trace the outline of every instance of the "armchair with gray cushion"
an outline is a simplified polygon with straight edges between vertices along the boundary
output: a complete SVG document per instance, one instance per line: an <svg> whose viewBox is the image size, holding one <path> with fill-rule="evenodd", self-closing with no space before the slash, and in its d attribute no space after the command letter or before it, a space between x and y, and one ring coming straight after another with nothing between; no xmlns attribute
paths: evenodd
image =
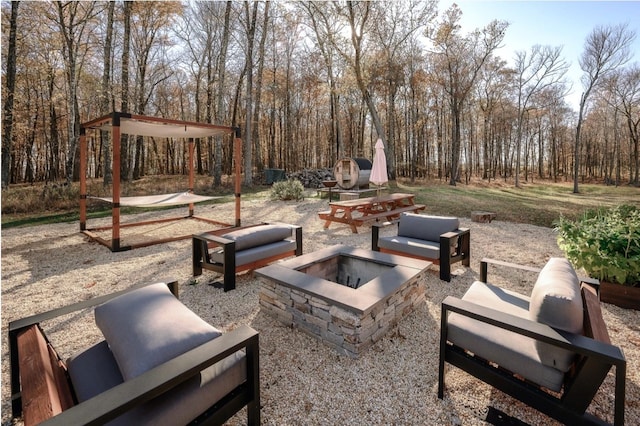
<svg viewBox="0 0 640 426"><path fill-rule="evenodd" d="M246 405L248 424L260 424L259 354L258 332L245 325L223 334L177 300L177 283L164 284L158 283L100 297L9 323L12 407L14 417L23 416L24 424L81 425L90 424L137 425L222 424ZM47 337L40 323L54 318L94 307L95 322L105 338L63 362Z"/></svg>
<svg viewBox="0 0 640 426"><path fill-rule="evenodd" d="M432 261L440 266L440 280L451 281L451 264L461 261L464 266L470 266L470 230L466 228L459 228L459 220L455 217L447 217L424 215L412 213L404 213L395 221L372 225L372 250ZM397 221L397 235L388 237L382 237L379 232L381 227Z"/></svg>
<svg viewBox="0 0 640 426"><path fill-rule="evenodd" d="M302 254L302 227L283 223L264 223L262 224L232 228L214 232L193 235L192 242L192 250L193 276L201 275L203 268L223 274L224 292L235 289L235 274L240 272L259 268L277 260L292 256L298 256Z"/></svg>
<svg viewBox="0 0 640 426"><path fill-rule="evenodd" d="M443 399L444 395L445 363L455 366L547 415L565 424L606 424L604 420L586 411L611 368L615 366L615 391L610 393L613 398L613 424L624 425L626 361L621 349L611 343L600 307L597 281L578 278L570 263L565 258L551 258L538 275L529 297L488 283L487 272L488 265L537 271L533 268L485 259L481 263L481 279L473 283L461 299L449 296L442 303L438 398Z"/></svg>

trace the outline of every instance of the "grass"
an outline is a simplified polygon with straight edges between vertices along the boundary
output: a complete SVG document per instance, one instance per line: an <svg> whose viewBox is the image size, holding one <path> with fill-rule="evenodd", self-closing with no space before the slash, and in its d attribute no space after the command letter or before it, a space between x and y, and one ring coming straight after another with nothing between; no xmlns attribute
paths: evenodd
<svg viewBox="0 0 640 426"><path fill-rule="evenodd" d="M626 186L615 187L598 184L581 184L579 194L573 194L572 183L553 183L547 182L527 183L516 189L512 183L479 181L466 185L451 186L445 183L431 181L412 184L404 180L390 183L391 190L397 192L408 192L416 194L416 202L427 206L426 212L430 214L449 215L460 217L469 217L472 211L489 211L497 213L497 220L551 227L561 215L571 219L579 217L588 209L626 204L632 204L640 207L640 188ZM78 202L79 190L77 183L70 185L16 185L2 191L2 229L21 226L29 226L61 222L71 222L79 220ZM121 195L143 195L184 191L185 187L181 186L183 178L171 176L153 176L123 185ZM200 176L196 178L195 190L197 194L225 196L209 203L229 202L233 200L234 189L229 176L220 187L212 188L210 177ZM266 198L271 187L256 185L242 188L242 199ZM107 217L111 215L110 206L90 202L89 218ZM88 191L90 195L110 195L110 189L103 187L101 181L89 182ZM141 212L141 209L122 208L123 215ZM315 196L315 191L309 191L310 196Z"/></svg>
<svg viewBox="0 0 640 426"><path fill-rule="evenodd" d="M495 183L489 184L482 182L465 185L451 186L447 184L431 182L419 185L397 182L397 191L416 193L416 202L427 206L426 212L433 214L450 215L469 218L471 211L488 211L497 213L497 219L517 223L526 223L539 226L552 227L555 221L561 216L574 219L580 216L587 210L600 207L610 207L621 204L632 204L640 207L640 188L625 186L615 187L596 184L581 184L579 194L573 194L573 184L564 184L548 183L524 184L519 188L503 183Z"/></svg>

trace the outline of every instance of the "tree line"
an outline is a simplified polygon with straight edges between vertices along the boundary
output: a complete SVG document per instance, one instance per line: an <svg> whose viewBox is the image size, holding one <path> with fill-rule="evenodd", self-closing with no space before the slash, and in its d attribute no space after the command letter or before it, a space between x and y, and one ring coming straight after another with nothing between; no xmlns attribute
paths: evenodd
<svg viewBox="0 0 640 426"><path fill-rule="evenodd" d="M571 88L566 78L568 63L560 47L533 44L529 50L516 52L513 58L500 58L496 53L509 29L506 22L495 20L467 33L459 26L463 11L456 5L440 12L437 0L410 0L401 2L315 1L277 2L262 1L224 2L62 1L2 3L3 116L2 129L2 186L24 182L77 180L80 123L115 111L235 126L242 129L244 181L248 184L265 168L299 169L331 167L342 157L372 158L376 139L383 139L390 178L439 178L453 185L475 178L514 180L516 185L534 179L573 180L575 193L581 180L597 180L612 184L640 184L640 67L629 48L636 35L625 23L593 28L578 59L583 73L579 111L574 111L565 100ZM121 177L129 180L155 174L185 174L186 148L184 140L134 136L123 136L121 146ZM229 140L213 138L196 141L196 172L212 176L212 185L219 185L224 174L232 171L232 148ZM90 176L110 184L112 161L109 135L103 132L89 139Z"/></svg>

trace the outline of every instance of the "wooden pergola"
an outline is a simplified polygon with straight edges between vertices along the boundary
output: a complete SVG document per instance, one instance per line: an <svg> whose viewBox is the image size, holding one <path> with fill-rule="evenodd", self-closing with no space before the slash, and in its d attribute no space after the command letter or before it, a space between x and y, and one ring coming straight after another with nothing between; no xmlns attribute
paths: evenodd
<svg viewBox="0 0 640 426"><path fill-rule="evenodd" d="M194 202L203 198L193 194L194 186L194 139L207 137L234 134L235 186L235 226L240 226L241 170L242 144L239 128L202 123L176 120L118 112L107 115L82 124L80 131L80 231L93 240L108 247L113 252L126 250L183 239L190 238L191 234L170 237L123 246L120 240L120 230L124 227L139 226L182 219L195 219L226 227L231 225L200 217L194 216ZM189 211L187 216L124 224L120 224L120 209L123 204L134 205L134 203L124 203L125 197L121 197L120 190L121 177L120 172L120 144L122 134L168 138L187 138L189 142L189 193L169 195L178 195L179 203L188 205ZM110 131L112 136L112 159L113 181L112 196L109 200L112 204L112 226L91 228L87 227L87 129L97 131ZM111 229L111 241L98 236L95 232Z"/></svg>

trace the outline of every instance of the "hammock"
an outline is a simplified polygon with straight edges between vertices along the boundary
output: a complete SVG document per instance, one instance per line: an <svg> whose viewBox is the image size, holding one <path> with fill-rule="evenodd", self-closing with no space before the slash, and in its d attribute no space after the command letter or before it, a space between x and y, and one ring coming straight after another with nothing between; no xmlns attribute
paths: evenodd
<svg viewBox="0 0 640 426"><path fill-rule="evenodd" d="M201 202L215 199L222 197L204 196L198 195L188 192L183 192L179 193L175 193L145 196L123 197L120 198L120 206L139 207L162 207L167 206L182 205ZM91 198L101 200L109 203L113 203L113 198L109 197L88 197Z"/></svg>

